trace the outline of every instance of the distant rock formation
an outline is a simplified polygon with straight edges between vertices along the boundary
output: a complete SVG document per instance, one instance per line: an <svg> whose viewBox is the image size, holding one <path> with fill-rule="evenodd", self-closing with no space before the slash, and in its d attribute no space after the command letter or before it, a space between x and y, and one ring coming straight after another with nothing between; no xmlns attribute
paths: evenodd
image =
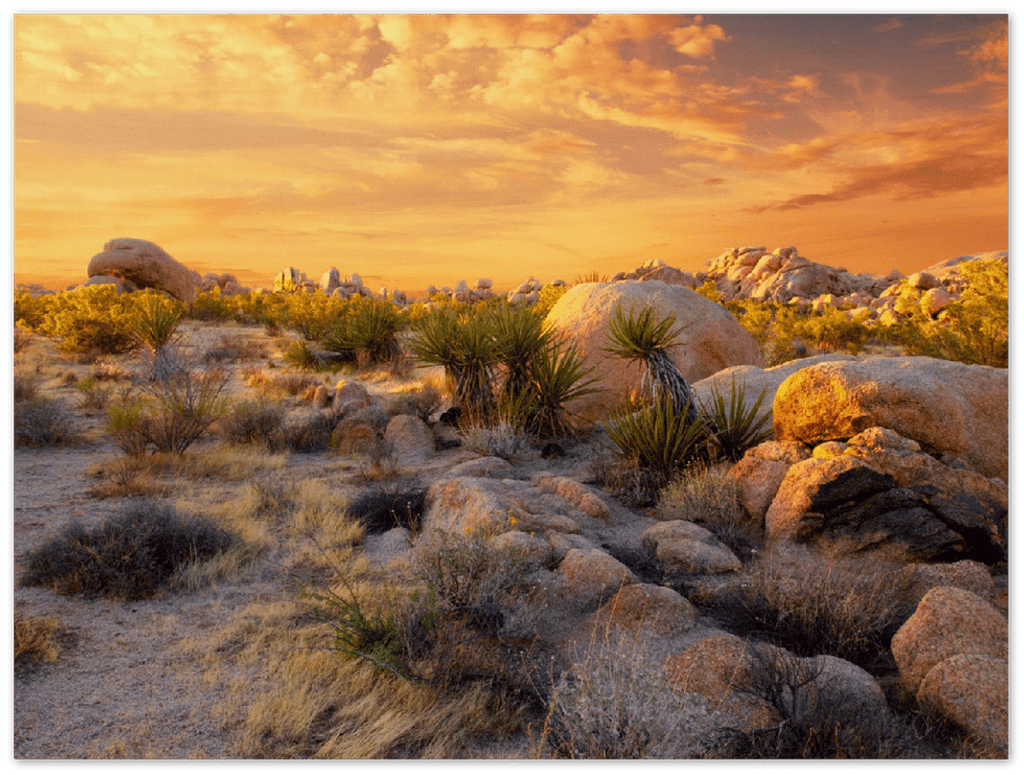
<svg viewBox="0 0 1024 775"><path fill-rule="evenodd" d="M153 288L164 291L188 304L192 303L201 284L201 279L198 273L178 262L157 245L146 240L130 238L119 238L108 241L104 246L104 250L90 260L87 270L88 278L107 276L131 282L139 288Z"/></svg>

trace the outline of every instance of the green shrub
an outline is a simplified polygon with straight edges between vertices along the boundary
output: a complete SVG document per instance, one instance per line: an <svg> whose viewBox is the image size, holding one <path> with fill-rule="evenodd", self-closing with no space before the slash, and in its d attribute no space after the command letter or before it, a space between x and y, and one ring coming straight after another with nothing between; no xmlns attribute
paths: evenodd
<svg viewBox="0 0 1024 775"><path fill-rule="evenodd" d="M119 296L113 285L95 285L58 293L47 297L47 309L44 320L38 325L38 330L46 336L60 340L56 349L66 353L93 354L121 354L133 351L141 345L136 332L136 309L132 293L126 293Z"/></svg>
<svg viewBox="0 0 1024 775"><path fill-rule="evenodd" d="M543 319L547 315L560 298L570 289L565 285L544 285L539 292L539 300L533 307L533 312Z"/></svg>
<svg viewBox="0 0 1024 775"><path fill-rule="evenodd" d="M932 320L920 306L920 292L904 284L895 309L905 317L885 332L885 338L892 343L901 345L908 355L920 355L1007 369L1009 356L1008 269L1000 260L963 262L960 266L960 276L967 284L960 297L940 313L937 320Z"/></svg>
<svg viewBox="0 0 1024 775"><path fill-rule="evenodd" d="M47 446L68 446L76 444L81 440L74 418L62 400L36 396L14 403L14 446L42 447Z"/></svg>
<svg viewBox="0 0 1024 775"><path fill-rule="evenodd" d="M143 408L141 403L137 402L119 404L109 407L106 427L107 431L121 450L127 455L132 456L140 455L146 450L148 443L147 436L143 429Z"/></svg>
<svg viewBox="0 0 1024 775"><path fill-rule="evenodd" d="M526 392L527 410L525 415L527 431L542 439L571 435L575 429L566 406L569 402L596 392L598 381L589 377L594 368L586 366L576 346L565 346L553 340L533 358L530 364L529 381Z"/></svg>
<svg viewBox="0 0 1024 775"><path fill-rule="evenodd" d="M81 405L83 409L90 410L101 410L105 409L110 399L112 391L108 388L103 387L101 382L92 375L78 381L75 386L76 390L81 394Z"/></svg>
<svg viewBox="0 0 1024 775"><path fill-rule="evenodd" d="M301 339L290 342L284 353L284 359L290 366L302 370L318 370L324 367L326 362L323 356L312 349L306 340Z"/></svg>
<svg viewBox="0 0 1024 775"><path fill-rule="evenodd" d="M152 597L168 582L179 567L194 561L208 559L231 548L238 541L234 536L204 520L183 521L170 505L143 500L127 504L120 513L90 531L77 522L66 526L58 536L29 553L26 559L26 571L21 580L25 585L46 586L63 595L97 595L124 600L134 600Z"/></svg>

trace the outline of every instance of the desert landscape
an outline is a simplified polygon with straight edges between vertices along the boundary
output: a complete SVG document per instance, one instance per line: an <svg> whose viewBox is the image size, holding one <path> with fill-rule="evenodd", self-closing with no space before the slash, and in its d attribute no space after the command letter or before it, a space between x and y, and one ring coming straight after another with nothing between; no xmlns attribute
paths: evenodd
<svg viewBox="0 0 1024 775"><path fill-rule="evenodd" d="M961 255L913 274L857 275L800 257L796 248L731 247L694 274L657 262L615 276L535 281L501 291L485 278L418 299L370 291L332 268L315 284L291 267L277 275L275 290L241 288L231 276L200 276L147 240L117 239L89 262L88 281L64 292L22 288L15 293L14 400L14 754L17 759L522 758L1004 758L1008 756L1007 254Z"/></svg>

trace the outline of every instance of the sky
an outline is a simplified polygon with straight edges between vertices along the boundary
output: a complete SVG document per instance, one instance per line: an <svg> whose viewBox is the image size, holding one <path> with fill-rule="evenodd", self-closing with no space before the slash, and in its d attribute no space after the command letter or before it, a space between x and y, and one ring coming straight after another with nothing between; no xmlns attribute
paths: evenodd
<svg viewBox="0 0 1024 775"><path fill-rule="evenodd" d="M543 282L631 270L654 258L692 272L730 245L795 246L809 259L859 272L915 271L956 255L1008 248L1008 18L1004 15L659 15L569 15L15 15L13 19L13 246L15 282L58 288L85 281L88 260L115 236L149 239L199 274L230 272L245 285L271 287L275 273L291 265L316 280L328 269L408 292L487 277L506 289L533 275Z"/></svg>

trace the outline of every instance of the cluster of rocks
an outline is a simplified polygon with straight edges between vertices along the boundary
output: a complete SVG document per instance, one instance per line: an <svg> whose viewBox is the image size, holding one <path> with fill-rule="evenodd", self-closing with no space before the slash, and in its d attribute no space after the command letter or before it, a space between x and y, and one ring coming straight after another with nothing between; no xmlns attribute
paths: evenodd
<svg viewBox="0 0 1024 775"><path fill-rule="evenodd" d="M653 260L630 273L618 273L611 280L656 280L695 289L710 281L724 300L744 299L796 305L818 311L831 307L853 308L854 314L863 309L869 318L877 318L881 323L891 322L897 318L895 307L904 286L921 292L920 304L929 315L936 316L959 296L965 286L958 268L964 261L994 259L1007 263L1009 254L1005 251L980 253L952 258L907 276L896 270L883 274L856 273L812 261L799 255L796 247L779 247L769 252L765 246L727 247L719 256L705 263L706 270L695 273L684 272L668 265L661 259Z"/></svg>

